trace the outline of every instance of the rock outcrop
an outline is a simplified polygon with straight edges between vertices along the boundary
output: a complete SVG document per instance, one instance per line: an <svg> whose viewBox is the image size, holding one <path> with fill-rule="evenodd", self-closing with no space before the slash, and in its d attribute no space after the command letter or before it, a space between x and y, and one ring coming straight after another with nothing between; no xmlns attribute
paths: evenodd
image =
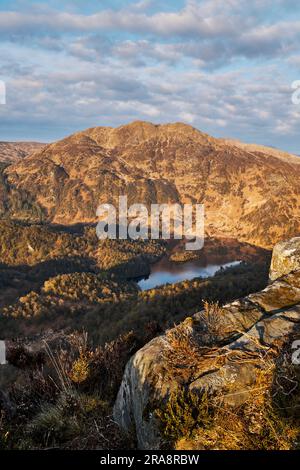
<svg viewBox="0 0 300 470"><path fill-rule="evenodd" d="M270 280L272 281L278 278L283 275L295 270L300 269L300 237L296 237L286 241L280 242L274 247L273 252L270 271Z"/></svg>
<svg viewBox="0 0 300 470"><path fill-rule="evenodd" d="M300 325L300 259L299 238L275 246L270 276L277 278L262 291L248 296L226 305L221 308L209 306L159 337L155 338L132 357L127 366L114 408L115 419L126 432L135 432L140 449L158 449L161 444L160 428L154 410L165 402L171 394L183 388L191 392L222 395L224 402L234 407L243 403L251 394L258 374L276 360L283 348L298 329Z"/></svg>

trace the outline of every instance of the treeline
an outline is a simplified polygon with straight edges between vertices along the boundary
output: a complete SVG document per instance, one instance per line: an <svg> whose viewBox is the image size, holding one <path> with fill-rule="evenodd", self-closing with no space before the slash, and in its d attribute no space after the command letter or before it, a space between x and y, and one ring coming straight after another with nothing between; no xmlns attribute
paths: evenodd
<svg viewBox="0 0 300 470"><path fill-rule="evenodd" d="M245 264L220 271L213 277L205 279L196 279L145 291L139 291L134 283L125 282L119 279L113 274L106 274L78 273L58 276L45 282L40 292L32 292L21 298L15 303L3 309L0 319L1 332L8 338L20 335L24 336L36 333L49 328L76 331L86 330L95 345L103 344L126 332L133 330L138 334L151 324L155 331L162 331L175 322L179 321L201 309L204 300L215 301L222 303L241 297L265 287L268 279L268 263L257 265Z"/></svg>
<svg viewBox="0 0 300 470"><path fill-rule="evenodd" d="M165 245L162 241L122 240L99 240L96 235L95 227L88 226L84 227L82 233L75 233L65 230L57 230L55 226L47 225L30 225L19 222L0 220L0 262L9 265L28 265L32 266L38 263L50 260L59 260L79 257L89 259L96 264L102 270L109 270L142 256L149 261L152 261L165 252Z"/></svg>

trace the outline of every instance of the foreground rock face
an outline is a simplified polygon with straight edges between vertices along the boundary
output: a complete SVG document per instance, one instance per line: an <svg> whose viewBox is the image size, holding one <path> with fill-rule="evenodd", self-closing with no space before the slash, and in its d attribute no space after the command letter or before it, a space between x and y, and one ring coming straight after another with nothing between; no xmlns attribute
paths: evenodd
<svg viewBox="0 0 300 470"><path fill-rule="evenodd" d="M295 270L300 269L300 237L295 237L290 240L279 243L274 247L270 271L270 279L274 280L278 278L283 275Z"/></svg>
<svg viewBox="0 0 300 470"><path fill-rule="evenodd" d="M145 449L157 449L162 445L158 422L154 412L171 394L182 388L197 393L205 391L211 394L221 394L225 402L233 406L238 406L248 398L259 373L263 369L278 356L282 347L300 325L300 252L298 260L298 270L293 270L297 265L297 258L279 264L279 256L283 245L279 244L274 251L272 276L277 276L281 269L286 273L262 291L226 305L213 312L199 312L162 336L154 339L134 355L127 365L114 409L115 419L125 431L136 434L139 447ZM293 258L299 247L299 239L293 239L285 245L284 254L290 252ZM288 272L288 264L293 272Z"/></svg>

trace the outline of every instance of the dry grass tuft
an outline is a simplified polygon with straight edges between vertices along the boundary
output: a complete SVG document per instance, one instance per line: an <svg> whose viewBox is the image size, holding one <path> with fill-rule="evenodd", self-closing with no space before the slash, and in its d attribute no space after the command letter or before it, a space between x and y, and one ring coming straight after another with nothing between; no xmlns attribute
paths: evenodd
<svg viewBox="0 0 300 470"><path fill-rule="evenodd" d="M224 318L224 310L220 307L218 303L204 301L204 310L200 314L200 322L202 327L203 333L202 341L208 346L217 346L223 339L226 333L226 330Z"/></svg>

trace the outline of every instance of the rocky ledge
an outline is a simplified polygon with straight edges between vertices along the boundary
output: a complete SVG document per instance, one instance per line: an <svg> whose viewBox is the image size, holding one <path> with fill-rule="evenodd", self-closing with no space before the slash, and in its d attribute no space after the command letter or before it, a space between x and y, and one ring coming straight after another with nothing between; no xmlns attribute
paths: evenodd
<svg viewBox="0 0 300 470"><path fill-rule="evenodd" d="M264 290L233 302L222 307L207 304L204 310L188 318L184 322L168 331L162 336L155 338L135 354L127 365L114 408L114 418L126 432L135 433L140 449L159 449L162 443L159 423L154 410L167 401L171 394L183 389L190 392L214 394L218 393L229 406L237 407L249 398L253 391L259 373L271 365L296 335L300 324L300 238L294 238L287 242L280 243L274 247L270 275L271 282Z"/></svg>

